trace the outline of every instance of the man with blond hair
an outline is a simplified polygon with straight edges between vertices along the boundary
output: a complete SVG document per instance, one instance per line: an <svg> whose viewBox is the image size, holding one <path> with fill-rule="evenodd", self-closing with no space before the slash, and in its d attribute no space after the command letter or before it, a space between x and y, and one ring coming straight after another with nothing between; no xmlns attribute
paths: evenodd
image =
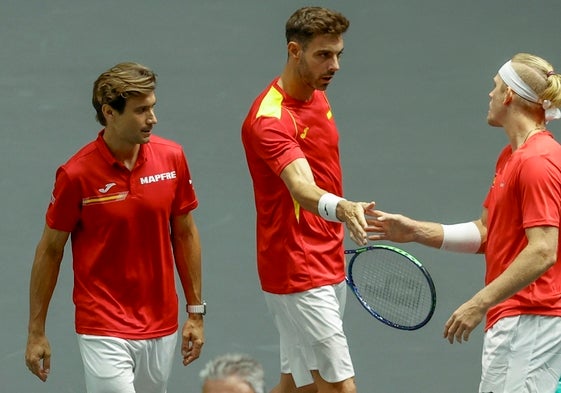
<svg viewBox="0 0 561 393"><path fill-rule="evenodd" d="M416 242L429 246L451 251L469 253L484 253L486 261L485 286L453 313L444 326L444 336L450 343L467 341L475 327L486 317L482 361L482 372L479 393L555 393L561 372L561 261L559 242L561 218L561 146L547 129L547 122L561 118L561 75L557 74L550 63L535 55L519 53L501 67L494 79L494 87L489 94L490 100L487 121L490 126L503 128L509 141L500 154L496 164L495 175L483 205L481 217L472 221L450 225L413 220L402 215L375 211L366 213L373 216L369 221L372 240L389 240L397 242Z"/></svg>

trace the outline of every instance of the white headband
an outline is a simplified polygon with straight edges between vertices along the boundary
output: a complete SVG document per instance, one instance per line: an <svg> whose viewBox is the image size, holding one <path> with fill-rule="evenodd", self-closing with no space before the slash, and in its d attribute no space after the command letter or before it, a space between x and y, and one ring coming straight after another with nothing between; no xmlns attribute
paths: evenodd
<svg viewBox="0 0 561 393"><path fill-rule="evenodd" d="M507 86L508 86L517 94L528 101L541 104L545 112L545 116L546 122L561 118L561 110L555 107L551 107L551 102L548 100L540 100L539 96L521 79L512 66L511 59L498 70L499 75Z"/></svg>

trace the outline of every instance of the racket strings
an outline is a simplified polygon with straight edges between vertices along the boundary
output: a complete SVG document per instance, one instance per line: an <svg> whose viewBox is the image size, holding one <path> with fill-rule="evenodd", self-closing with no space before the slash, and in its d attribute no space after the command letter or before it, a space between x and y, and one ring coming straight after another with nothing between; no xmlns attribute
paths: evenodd
<svg viewBox="0 0 561 393"><path fill-rule="evenodd" d="M403 256L393 251L381 249L362 253L354 259L352 269L353 281L361 297L377 314L393 323L404 326L415 326L424 322L433 309L433 303L431 287L421 269Z"/></svg>

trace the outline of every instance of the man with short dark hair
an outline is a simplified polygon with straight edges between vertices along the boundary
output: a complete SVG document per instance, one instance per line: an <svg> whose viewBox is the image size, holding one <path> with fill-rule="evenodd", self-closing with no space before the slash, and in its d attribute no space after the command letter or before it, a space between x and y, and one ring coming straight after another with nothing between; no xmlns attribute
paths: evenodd
<svg viewBox="0 0 561 393"><path fill-rule="evenodd" d="M46 216L46 225L36 250L30 281L30 306L27 347L25 355L27 368L42 381L47 380L51 364L51 351L45 328L48 308L56 284L65 245L71 234L74 280L75 325L84 366L87 393L165 393L176 345L178 325L178 300L175 288L175 267L180 278L188 308L189 316L181 331L183 360L185 366L199 357L204 340L203 324L204 304L201 297L201 255L199 235L192 213L198 204L186 159L180 145L152 134L153 128L157 121L154 111L156 76L152 70L139 64L129 62L118 64L100 75L94 84L92 101L99 121L104 127L95 140L86 145L57 170L54 188Z"/></svg>
<svg viewBox="0 0 561 393"><path fill-rule="evenodd" d="M343 241L345 223L353 240L360 245L366 244L366 222L364 210L374 208L374 203L352 202L343 198L342 175L338 148L339 135L333 114L325 92L340 66L339 62L344 48L343 36L350 23L341 13L320 7L304 7L293 13L286 23L287 59L283 72L256 98L242 126L242 139L253 184L257 217L257 257L259 277L266 301L280 335L281 375L279 384L273 389L272 393L303 392L329 392L356 393L353 366L342 321L346 297L345 268Z"/></svg>

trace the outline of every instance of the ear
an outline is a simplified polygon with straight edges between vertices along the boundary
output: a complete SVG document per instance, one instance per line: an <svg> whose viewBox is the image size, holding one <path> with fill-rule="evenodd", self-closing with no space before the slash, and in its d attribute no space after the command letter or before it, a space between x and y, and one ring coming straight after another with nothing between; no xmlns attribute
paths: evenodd
<svg viewBox="0 0 561 393"><path fill-rule="evenodd" d="M107 104L103 104L101 109L104 116L107 121L109 118L113 118L115 111L115 109L111 107L111 106Z"/></svg>
<svg viewBox="0 0 561 393"><path fill-rule="evenodd" d="M512 89L509 87L507 87L503 101L504 106L505 105L509 105L512 102L514 93Z"/></svg>
<svg viewBox="0 0 561 393"><path fill-rule="evenodd" d="M287 46L288 52L289 57L291 57L296 60L300 58L302 50L300 44L296 42L292 41L290 41Z"/></svg>

